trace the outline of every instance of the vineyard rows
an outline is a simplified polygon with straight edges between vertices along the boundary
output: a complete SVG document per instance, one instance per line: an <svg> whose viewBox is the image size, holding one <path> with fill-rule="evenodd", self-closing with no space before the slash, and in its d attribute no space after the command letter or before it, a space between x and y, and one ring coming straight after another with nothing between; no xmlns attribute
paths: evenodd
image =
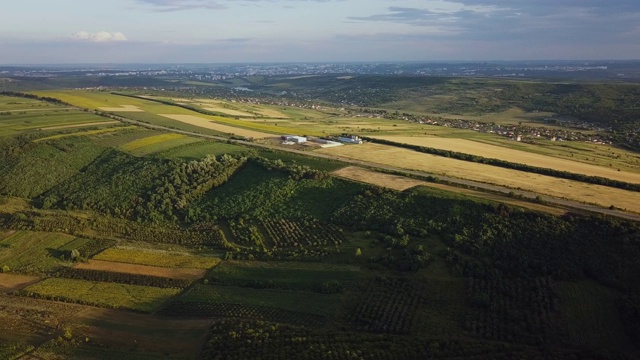
<svg viewBox="0 0 640 360"><path fill-rule="evenodd" d="M562 340L564 331L560 322L560 311L559 299L553 289L554 283L550 277L540 277L529 279L516 278L512 279L505 279L497 277L486 279L471 278L468 291L471 295L471 309L468 314L465 323L465 328L475 335L485 339L514 342L536 345L555 343Z"/></svg>
<svg viewBox="0 0 640 360"><path fill-rule="evenodd" d="M107 282L134 285L162 288L169 288L182 289L191 285L192 281L185 279L177 279L162 277L148 275L125 273L87 269L65 268L56 273L55 276L64 278L103 282Z"/></svg>
<svg viewBox="0 0 640 360"><path fill-rule="evenodd" d="M387 279L375 278L371 283L358 304L352 309L348 310L347 320L356 330L377 333L406 334L410 332L413 317L421 299L421 289L407 280L399 278Z"/></svg>
<svg viewBox="0 0 640 360"><path fill-rule="evenodd" d="M159 312L162 314L172 316L201 317L223 317L243 319L252 319L265 321L278 322L301 325L316 326L321 326L327 321L324 316L286 310L265 306L245 304L223 303L203 302L181 301L173 301L166 307Z"/></svg>
<svg viewBox="0 0 640 360"><path fill-rule="evenodd" d="M299 221L284 219L262 219L261 224L269 237L273 240L274 248L279 247L279 248L300 247L298 248L309 247L337 246L343 243L344 237L337 227L329 224L323 224L314 220L303 220Z"/></svg>

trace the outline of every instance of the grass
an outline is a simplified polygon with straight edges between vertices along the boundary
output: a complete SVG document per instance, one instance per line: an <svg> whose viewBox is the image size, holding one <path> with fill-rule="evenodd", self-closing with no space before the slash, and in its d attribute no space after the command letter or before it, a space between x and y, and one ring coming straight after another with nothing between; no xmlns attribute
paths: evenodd
<svg viewBox="0 0 640 360"><path fill-rule="evenodd" d="M582 282L567 282L559 283L558 290L564 311L568 320L568 335L571 343L584 347L603 349L629 349L629 343L624 331L615 302L617 295L610 290L592 282L584 281Z"/></svg>
<svg viewBox="0 0 640 360"><path fill-rule="evenodd" d="M167 133L168 134L155 135L135 140L120 147L120 149L129 152L142 148L174 140L183 138L186 136L181 134Z"/></svg>
<svg viewBox="0 0 640 360"><path fill-rule="evenodd" d="M331 265L327 264L252 262L226 261L217 266L208 273L207 278L216 284L252 287L264 287L291 290L319 290L326 282L335 282L347 289L361 277L361 273L357 267Z"/></svg>
<svg viewBox="0 0 640 360"><path fill-rule="evenodd" d="M184 146L202 141L197 138L184 136L186 137L183 137L146 146L137 149L129 152L133 155L138 156L149 156L164 153L169 153L170 155L172 149L178 149Z"/></svg>
<svg viewBox="0 0 640 360"><path fill-rule="evenodd" d="M50 278L42 281L23 290L26 294L35 294L42 297L58 299L71 302L76 302L84 304L118 309L121 308L135 310L145 312L151 312L157 309L161 306L170 298L178 294L180 289L164 289L151 287L77 280L56 278Z"/></svg>
<svg viewBox="0 0 640 360"><path fill-rule="evenodd" d="M64 249L67 244L73 241L75 237L65 234L27 231L18 231L13 234L0 241L0 266L7 265L14 272L29 274L40 274L53 272L60 267L70 263L59 258L64 254Z"/></svg>
<svg viewBox="0 0 640 360"><path fill-rule="evenodd" d="M71 178L100 155L104 149L86 140L74 138L43 142L26 146L24 150L17 152L14 156L0 157L0 193L27 198L32 198Z"/></svg>
<svg viewBox="0 0 640 360"><path fill-rule="evenodd" d="M208 269L219 264L220 259L213 257L208 257L192 255L178 254L169 252L137 250L133 249L110 248L93 257L98 260L118 262L153 266L173 268L181 268Z"/></svg>
<svg viewBox="0 0 640 360"><path fill-rule="evenodd" d="M196 160L203 158L208 155L238 154L249 153L249 148L224 142L220 142L207 140L203 140L204 141L189 142L183 145L170 148L155 154L156 157L171 159Z"/></svg>
<svg viewBox="0 0 640 360"><path fill-rule="evenodd" d="M223 303L264 306L305 313L320 315L330 317L335 313L340 303L340 295L326 295L309 292L276 290L261 290L228 286L196 285L179 298L180 301L190 302Z"/></svg>

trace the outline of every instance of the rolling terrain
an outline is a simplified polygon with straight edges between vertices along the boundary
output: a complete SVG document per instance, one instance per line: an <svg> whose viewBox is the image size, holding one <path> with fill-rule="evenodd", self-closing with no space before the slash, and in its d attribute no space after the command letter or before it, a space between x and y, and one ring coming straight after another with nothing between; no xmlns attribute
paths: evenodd
<svg viewBox="0 0 640 360"><path fill-rule="evenodd" d="M368 90L383 86L397 91L371 102L368 111L327 98L308 106L293 98L288 105L260 100L197 97L154 90L147 94L89 90L51 90L0 95L0 315L6 325L0 331L0 358L79 358L98 359L201 358L418 359L537 358L632 359L638 357L640 224L637 191L594 182L593 176L618 181L620 186L638 185L638 154L609 144L517 142L500 135L413 122L408 119L372 115L404 91L419 89L425 82L399 78L391 82L369 79ZM403 146L369 143L322 149L315 145L281 145L280 134L334 137L345 133L391 140ZM404 146L425 146L580 175L575 180L420 152ZM304 77L261 83L262 88L290 89L304 83L310 95L317 87L350 80ZM432 85L455 89L461 84L434 78ZM493 92L479 80L472 91ZM585 167L583 157L598 158Z"/></svg>

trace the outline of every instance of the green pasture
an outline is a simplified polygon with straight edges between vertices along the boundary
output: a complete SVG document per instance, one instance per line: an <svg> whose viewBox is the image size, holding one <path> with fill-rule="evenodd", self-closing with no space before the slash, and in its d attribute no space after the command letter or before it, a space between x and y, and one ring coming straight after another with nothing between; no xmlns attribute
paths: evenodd
<svg viewBox="0 0 640 360"><path fill-rule="evenodd" d="M21 231L16 232L0 241L0 266L7 265L12 272L40 275L40 274L52 272L62 266L68 265L69 261L63 260L66 255L66 245L75 240L74 236L64 234L56 233Z"/></svg>

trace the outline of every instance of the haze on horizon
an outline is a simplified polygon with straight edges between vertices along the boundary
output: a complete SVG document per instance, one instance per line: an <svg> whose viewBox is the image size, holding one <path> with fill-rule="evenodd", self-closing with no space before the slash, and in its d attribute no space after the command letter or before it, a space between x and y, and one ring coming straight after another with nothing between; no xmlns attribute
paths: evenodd
<svg viewBox="0 0 640 360"><path fill-rule="evenodd" d="M353 61L401 61L482 60L640 59L640 3L636 0L296 0L120 0L98 1L62 0L25 0L4 4L0 17L0 64L155 63L298 62Z"/></svg>

